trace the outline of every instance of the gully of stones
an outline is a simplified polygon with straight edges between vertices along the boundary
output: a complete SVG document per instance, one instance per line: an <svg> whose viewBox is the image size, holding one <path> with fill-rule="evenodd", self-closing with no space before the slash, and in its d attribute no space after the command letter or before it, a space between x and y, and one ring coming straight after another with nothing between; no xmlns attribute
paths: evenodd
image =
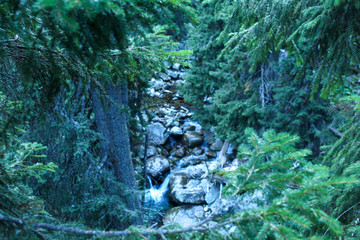
<svg viewBox="0 0 360 240"><path fill-rule="evenodd" d="M239 164L239 160L235 158L236 152L231 143L218 138L215 133L203 127L191 119L192 115L191 108L185 104L178 90L179 85L183 84L184 68L180 64L176 63L172 65L167 64L167 73L159 73L157 79L151 79L148 91L151 102L156 103L149 108L153 119L147 119L148 123L147 132L148 137L147 146L139 145L135 147L137 155L140 159L145 160L146 178L149 186L145 194L145 208L149 224L155 226L166 225L176 223L183 227L193 225L212 215L227 211L232 207L255 207L253 202L254 198L259 198L262 194L257 194L240 199L223 199L221 192L226 180L211 173L217 170L226 171L234 170Z"/></svg>

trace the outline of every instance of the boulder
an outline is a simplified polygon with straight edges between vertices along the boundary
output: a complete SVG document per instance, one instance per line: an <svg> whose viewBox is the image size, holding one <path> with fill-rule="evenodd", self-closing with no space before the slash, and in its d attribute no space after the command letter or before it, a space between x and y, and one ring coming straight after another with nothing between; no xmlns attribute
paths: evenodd
<svg viewBox="0 0 360 240"><path fill-rule="evenodd" d="M171 128L170 133L171 135L175 137L182 136L183 134L183 132L181 128L176 126L175 126Z"/></svg>
<svg viewBox="0 0 360 240"><path fill-rule="evenodd" d="M197 165L191 165L185 168L184 168L177 172L178 173L185 174L189 179L191 178L195 179L195 178L199 179L207 175L208 171L208 169L206 165L204 164L199 164Z"/></svg>
<svg viewBox="0 0 360 240"><path fill-rule="evenodd" d="M215 141L215 133L213 133L213 132L209 130L205 130L204 132L204 136L205 140L207 143L208 144L210 145L214 143Z"/></svg>
<svg viewBox="0 0 360 240"><path fill-rule="evenodd" d="M188 133L185 133L182 139L182 142L188 146L188 147L193 148L191 147L201 146L203 144L204 138L198 134L196 133L190 132L186 132Z"/></svg>
<svg viewBox="0 0 360 240"><path fill-rule="evenodd" d="M148 175L154 179L158 179L163 175L170 170L170 166L169 161L165 158L161 156L154 156L150 158L149 158L146 163L146 171L147 175Z"/></svg>
<svg viewBox="0 0 360 240"><path fill-rule="evenodd" d="M170 182L169 187L170 199L175 203L179 205L186 204L193 204L193 205L206 203L211 204L215 202L220 196L220 184L216 182L210 182L210 180L206 178L204 179L199 179L206 170L206 166L191 166L187 168L184 172L179 172L170 177ZM190 172L193 171L193 173Z"/></svg>
<svg viewBox="0 0 360 240"><path fill-rule="evenodd" d="M163 224L166 225L177 224L181 226L182 228L192 226L208 217L210 213L206 212L203 206L180 206L171 209L166 213L163 219Z"/></svg>
<svg viewBox="0 0 360 240"><path fill-rule="evenodd" d="M188 204L197 205L206 203L205 200L205 196L206 194L201 184L201 180L191 179L185 174L180 173L176 173L171 176L169 186L169 195L171 201L178 205Z"/></svg>
<svg viewBox="0 0 360 240"><path fill-rule="evenodd" d="M148 128L148 133L149 143L152 145L161 145L165 144L166 140L168 139L169 135L168 133L164 133L166 132L166 128L160 123L157 123L159 122L151 124Z"/></svg>
<svg viewBox="0 0 360 240"><path fill-rule="evenodd" d="M218 199L219 199L220 195L220 184L214 182L210 182L208 179L204 179L201 181L204 181L206 186L206 191L205 200L208 205L212 204L213 203Z"/></svg>
<svg viewBox="0 0 360 240"><path fill-rule="evenodd" d="M214 151L219 151L221 150L224 143L221 139L216 139L214 143L212 145L211 143L210 149Z"/></svg>

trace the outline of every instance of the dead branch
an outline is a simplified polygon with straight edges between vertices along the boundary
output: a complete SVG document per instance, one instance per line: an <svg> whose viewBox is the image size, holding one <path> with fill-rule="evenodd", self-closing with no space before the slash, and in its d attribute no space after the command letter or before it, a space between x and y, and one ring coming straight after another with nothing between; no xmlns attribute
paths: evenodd
<svg viewBox="0 0 360 240"><path fill-rule="evenodd" d="M22 227L26 225L36 229L43 229L53 231L63 232L77 235L92 236L120 237L129 235L137 233L134 231L127 230L121 231L100 231L86 230L77 228L60 226L51 224L26 222L22 219L10 217L6 217L0 214L0 221L14 223ZM138 233L144 235L156 235L162 237L169 234L177 234L181 233L198 231L199 232L204 232L224 226L235 222L242 221L246 221L257 218L256 216L249 218L235 218L219 223L211 225L205 226L203 225L207 223L212 220L213 216L210 217L192 226L187 227L183 228L171 229L166 229L162 228L153 230L149 229L138 229Z"/></svg>
<svg viewBox="0 0 360 240"><path fill-rule="evenodd" d="M336 136L340 138L343 137L343 134L341 133L336 129L330 126L326 127Z"/></svg>

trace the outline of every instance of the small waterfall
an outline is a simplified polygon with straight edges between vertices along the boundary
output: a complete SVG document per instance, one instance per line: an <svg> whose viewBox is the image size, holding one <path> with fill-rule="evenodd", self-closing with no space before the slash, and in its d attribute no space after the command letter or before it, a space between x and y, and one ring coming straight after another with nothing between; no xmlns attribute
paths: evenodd
<svg viewBox="0 0 360 240"><path fill-rule="evenodd" d="M167 202L168 200L165 196L168 190L169 181L170 181L171 174L168 174L164 181L159 187L153 186L153 185L150 178L148 177L150 184L150 188L148 191L148 195L147 199L150 200L155 201L153 202L158 203Z"/></svg>

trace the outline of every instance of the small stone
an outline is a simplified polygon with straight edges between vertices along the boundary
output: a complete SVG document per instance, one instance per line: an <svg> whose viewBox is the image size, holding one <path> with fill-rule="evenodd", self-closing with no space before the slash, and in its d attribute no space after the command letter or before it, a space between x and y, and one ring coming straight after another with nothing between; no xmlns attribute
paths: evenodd
<svg viewBox="0 0 360 240"><path fill-rule="evenodd" d="M177 79L179 78L179 72L173 71L169 71L171 70L167 71L167 73L171 78L172 79L176 80Z"/></svg>
<svg viewBox="0 0 360 240"><path fill-rule="evenodd" d="M171 128L170 134L176 137L177 136L182 136L183 134L183 132L181 128L176 126L175 126Z"/></svg>
<svg viewBox="0 0 360 240"><path fill-rule="evenodd" d="M184 158L182 157L186 156L186 149L185 147L181 147L177 149L172 150L174 151L173 152L172 156L179 158Z"/></svg>
<svg viewBox="0 0 360 240"><path fill-rule="evenodd" d="M181 64L179 63L174 63L172 67L174 69L178 71L180 70L181 66Z"/></svg>
<svg viewBox="0 0 360 240"><path fill-rule="evenodd" d="M171 77L164 73L159 73L159 77L164 81L167 82L171 80Z"/></svg>
<svg viewBox="0 0 360 240"><path fill-rule="evenodd" d="M204 149L198 147L193 150L194 155L198 156L203 154L204 153Z"/></svg>
<svg viewBox="0 0 360 240"><path fill-rule="evenodd" d="M215 151L209 150L205 152L205 155L209 157L210 158L216 158L217 157L217 153Z"/></svg>

